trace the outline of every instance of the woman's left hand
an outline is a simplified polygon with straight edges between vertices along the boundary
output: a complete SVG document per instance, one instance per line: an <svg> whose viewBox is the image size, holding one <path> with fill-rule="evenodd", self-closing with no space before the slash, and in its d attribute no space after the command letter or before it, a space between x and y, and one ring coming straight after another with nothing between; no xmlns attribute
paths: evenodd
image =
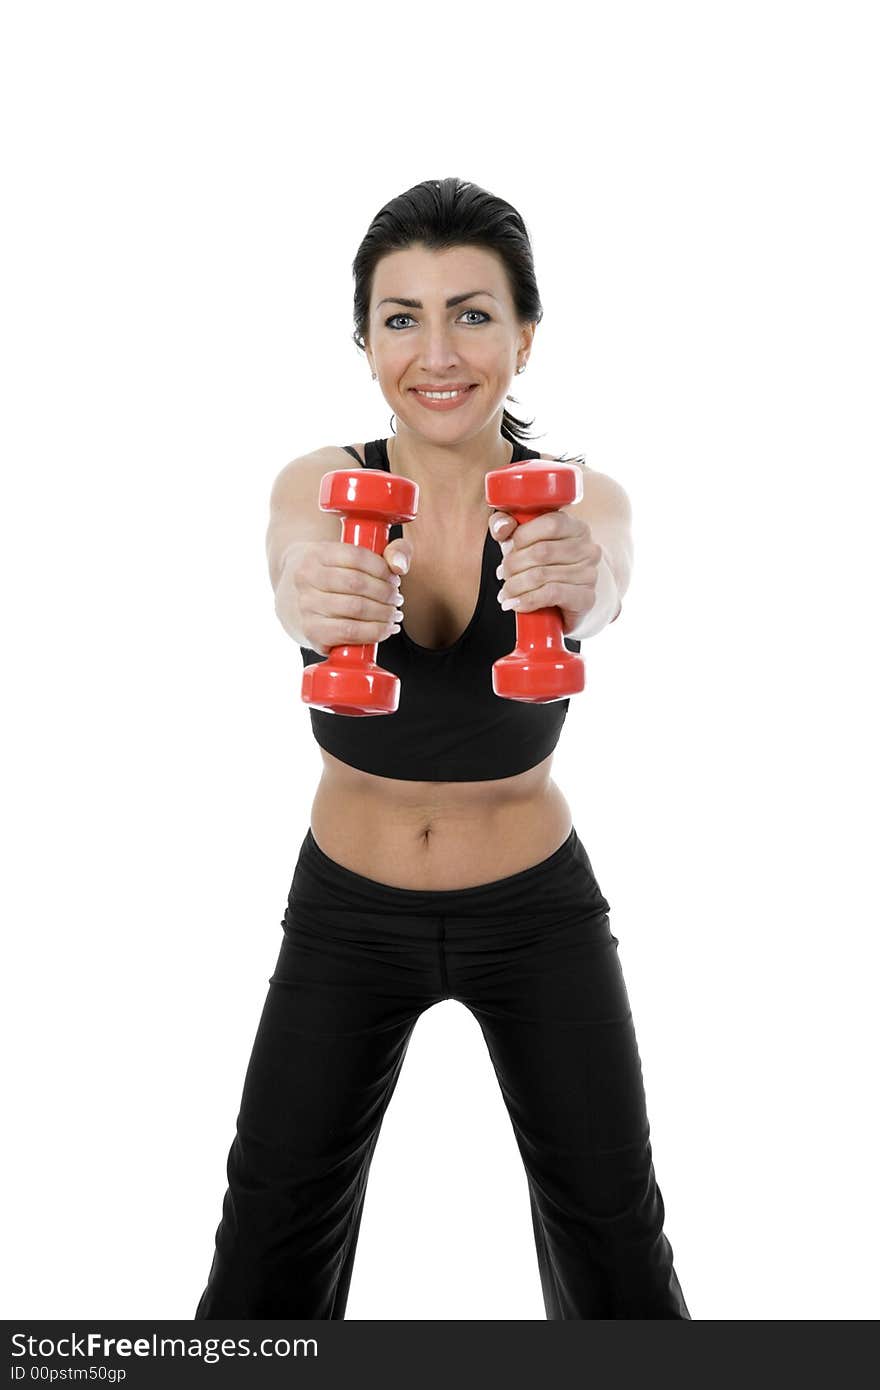
<svg viewBox="0 0 880 1390"><path fill-rule="evenodd" d="M518 525L508 513L495 512L490 521L496 521L503 557L495 575L505 581L498 597L502 607L518 612L529 612L550 607L557 607L562 614L563 636L574 630L594 605L600 565L603 555L602 547L592 540L589 524L557 509Z"/></svg>

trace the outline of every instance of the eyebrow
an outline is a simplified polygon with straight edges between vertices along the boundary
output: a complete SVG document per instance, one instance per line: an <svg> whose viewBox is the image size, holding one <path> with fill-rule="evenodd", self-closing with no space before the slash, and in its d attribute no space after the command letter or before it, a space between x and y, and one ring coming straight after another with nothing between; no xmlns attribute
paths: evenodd
<svg viewBox="0 0 880 1390"><path fill-rule="evenodd" d="M452 307L470 298L480 295L486 295L495 299L496 297L486 290L476 290L453 296L446 300L446 308ZM386 297L379 301L376 308L387 302L394 303L407 307L422 309L424 305L416 299L406 298L394 298Z"/></svg>

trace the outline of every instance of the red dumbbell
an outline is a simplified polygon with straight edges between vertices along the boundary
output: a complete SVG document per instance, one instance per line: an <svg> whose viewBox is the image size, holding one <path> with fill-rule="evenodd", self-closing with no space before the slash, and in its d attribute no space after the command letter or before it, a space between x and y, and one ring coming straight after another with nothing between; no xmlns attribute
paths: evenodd
<svg viewBox="0 0 880 1390"><path fill-rule="evenodd" d="M341 542L367 546L381 556L388 543L389 529L392 524L413 520L418 511L419 487L412 480L377 469L359 468L327 472L320 481L319 509L340 514L342 521ZM398 709L400 685L397 675L376 665L377 642L365 644L333 646L324 660L307 666L303 672L301 699L305 703L331 713L352 716L390 714Z"/></svg>
<svg viewBox="0 0 880 1390"><path fill-rule="evenodd" d="M552 702L582 691L585 685L585 669L582 659L564 647L561 614L556 606L529 612L516 613L516 646L510 654L494 662L492 670L493 688L497 696L533 703ZM485 497L490 505L512 515L519 526L539 515L581 500L583 493L582 476L578 466L540 460L527 461L488 472L485 479Z"/></svg>

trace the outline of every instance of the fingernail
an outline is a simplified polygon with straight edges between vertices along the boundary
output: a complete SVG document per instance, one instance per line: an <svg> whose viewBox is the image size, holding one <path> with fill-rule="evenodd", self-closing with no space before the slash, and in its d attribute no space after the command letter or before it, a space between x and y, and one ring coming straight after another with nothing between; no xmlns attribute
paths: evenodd
<svg viewBox="0 0 880 1390"><path fill-rule="evenodd" d="M500 542L500 548L504 557L508 554L513 545L513 539L508 539Z"/></svg>
<svg viewBox="0 0 880 1390"><path fill-rule="evenodd" d="M408 573L409 563L408 558L402 555L394 556L393 564L404 574Z"/></svg>
<svg viewBox="0 0 880 1390"><path fill-rule="evenodd" d="M490 523L490 528L494 536L496 536L506 523L506 518L502 517L494 517Z"/></svg>
<svg viewBox="0 0 880 1390"><path fill-rule="evenodd" d="M514 598L512 599L505 599L501 604L502 610L517 609L520 604L520 598Z"/></svg>

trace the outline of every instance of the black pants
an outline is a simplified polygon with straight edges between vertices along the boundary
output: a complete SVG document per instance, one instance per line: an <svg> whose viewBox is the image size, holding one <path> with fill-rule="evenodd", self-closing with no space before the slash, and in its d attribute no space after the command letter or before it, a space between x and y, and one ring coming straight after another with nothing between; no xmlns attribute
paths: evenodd
<svg viewBox="0 0 880 1390"><path fill-rule="evenodd" d="M551 857L515 875L460 890L426 891L396 888L352 872L326 856L309 830L301 847L282 924L284 935L247 1069L212 1268L195 1319L283 1317L344 1319L372 1154L417 1020L432 1005L452 997L470 1009L480 1024L500 1085L528 1181L538 1264L547 1319L690 1318L663 1229L664 1205L654 1172L640 1057L609 911L575 828Z"/></svg>

